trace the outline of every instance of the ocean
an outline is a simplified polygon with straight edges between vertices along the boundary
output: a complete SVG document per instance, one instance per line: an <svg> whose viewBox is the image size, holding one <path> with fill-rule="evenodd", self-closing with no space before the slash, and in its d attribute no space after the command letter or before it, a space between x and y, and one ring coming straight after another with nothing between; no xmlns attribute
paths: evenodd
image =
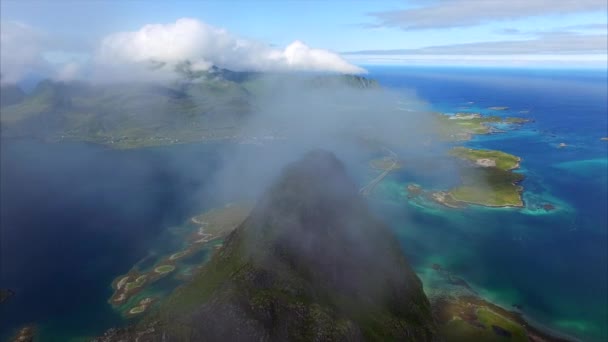
<svg viewBox="0 0 608 342"><path fill-rule="evenodd" d="M394 91L413 92L435 110L450 113L461 111L530 118L534 121L504 133L473 137L465 146L502 150L522 158L520 171L525 175L524 209L496 209L472 206L463 210L423 208L404 201L387 200L375 205L400 238L408 258L424 282L434 262L462 278L480 295L509 309L517 305L528 319L545 327L587 341L606 341L608 336L608 143L599 139L608 136L608 81L606 71L379 67L368 67L370 76ZM168 228L180 224L189 217L221 203L209 196L216 169L222 158L223 148L214 144L193 144L120 151L83 143L46 144L27 140L2 141L0 158L1 288L12 288L17 294L0 306L0 339L5 339L23 324L36 323L42 341L77 341L102 333L105 329L127 323L107 302L112 292L110 282L157 248ZM432 186L431 179L405 172L389 176L378 190L392 192L413 181ZM557 207L548 213L536 207L548 201ZM490 106L509 106L505 111L489 111Z"/></svg>
<svg viewBox="0 0 608 342"><path fill-rule="evenodd" d="M423 280L431 265L436 263L462 277L482 296L512 310L516 304L529 319L546 327L586 341L606 341L608 337L608 143L599 139L608 135L608 85L606 71L529 70L495 69L430 69L391 67L370 67L371 75L383 85L394 89L415 90L416 95L429 103L434 110L449 113L461 111L528 118L535 121L504 133L476 137L464 145L469 147L500 150L522 158L520 171L527 177L523 183L526 209L498 209L471 207L465 210L431 211L395 202L387 212L395 229L402 238L404 248ZM558 209L547 213L533 208L546 202L553 203ZM396 188L415 180L407 177L388 179ZM493 106L509 106L505 111L488 110ZM560 143L568 144L566 148L558 148Z"/></svg>

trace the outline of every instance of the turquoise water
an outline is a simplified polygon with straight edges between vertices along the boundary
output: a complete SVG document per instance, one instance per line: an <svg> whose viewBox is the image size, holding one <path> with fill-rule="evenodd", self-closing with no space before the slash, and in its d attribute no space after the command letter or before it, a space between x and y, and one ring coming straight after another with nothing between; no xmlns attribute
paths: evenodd
<svg viewBox="0 0 608 342"><path fill-rule="evenodd" d="M397 68L376 68L371 72L382 84L397 88L413 88L437 110L447 112L458 112L465 103L468 111L504 116L526 117L535 121L501 134L476 137L465 145L476 148L498 149L522 157L521 170L526 177L524 182L526 209L492 209L473 206L462 211L422 206L399 199L404 184L411 182L442 188L425 177L405 171L390 178L379 190L390 198L376 204L380 212L387 216L403 242L404 248L420 274L425 274L430 265L437 263L466 280L479 294L507 308L518 305L526 316L550 328L587 341L604 341L608 339L608 223L607 218L608 198L608 143L599 139L608 135L607 85L605 73L541 72L529 75L522 71L478 70L428 70ZM537 206L548 202L556 206L555 210L547 212ZM489 106L510 106L506 111L489 111ZM567 147L557 148L562 141Z"/></svg>

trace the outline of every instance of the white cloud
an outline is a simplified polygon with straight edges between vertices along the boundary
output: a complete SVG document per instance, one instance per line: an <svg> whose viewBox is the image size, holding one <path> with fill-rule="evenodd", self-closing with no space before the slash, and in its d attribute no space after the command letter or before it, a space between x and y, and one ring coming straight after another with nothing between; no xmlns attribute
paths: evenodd
<svg viewBox="0 0 608 342"><path fill-rule="evenodd" d="M57 69L55 73L54 78L60 81L70 81L76 79L81 75L82 69L82 64L75 62L69 62L62 65Z"/></svg>
<svg viewBox="0 0 608 342"><path fill-rule="evenodd" d="M81 73L84 62L78 55L70 52L76 48L71 42L48 34L24 23L3 20L0 24L0 71L2 83L15 83L29 76L36 77L48 77L60 80L71 80L77 78Z"/></svg>
<svg viewBox="0 0 608 342"><path fill-rule="evenodd" d="M181 18L174 23L145 25L139 31L114 33L104 38L96 54L96 63L105 66L119 66L127 64L141 64L156 62L168 63L168 67L185 60L191 61L192 65L200 69L206 69L213 65L234 70L267 71L321 71L345 73L361 73L366 71L349 63L338 55L326 50L312 48L299 41L295 41L283 50L271 47L263 43L238 37L223 29L211 26L195 19Z"/></svg>
<svg viewBox="0 0 608 342"><path fill-rule="evenodd" d="M546 15L560 15L576 13L593 12L606 13L608 4L605 0L441 0L437 1L415 1L418 6L402 10L387 11L371 13L370 15L376 18L378 22L370 26L379 26L396 27L406 30L459 27L472 26L498 20L507 20Z"/></svg>
<svg viewBox="0 0 608 342"><path fill-rule="evenodd" d="M3 83L12 83L17 81L30 74L48 72L49 65L42 56L45 49L45 39L44 34L25 24L10 21L0 23L0 72Z"/></svg>

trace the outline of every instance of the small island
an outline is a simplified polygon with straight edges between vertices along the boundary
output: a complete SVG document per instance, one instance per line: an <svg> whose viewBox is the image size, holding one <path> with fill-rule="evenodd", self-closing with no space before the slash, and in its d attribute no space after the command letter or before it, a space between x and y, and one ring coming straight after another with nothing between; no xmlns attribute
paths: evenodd
<svg viewBox="0 0 608 342"><path fill-rule="evenodd" d="M449 193L454 200L471 204L493 207L523 207L522 193L523 189L519 184L525 177L520 174L511 171L519 167L520 158L500 151L486 150L477 150L457 147L450 151L451 156L452 155L475 165L464 170L461 177L461 185L450 190Z"/></svg>
<svg viewBox="0 0 608 342"><path fill-rule="evenodd" d="M502 111L507 110L510 108L506 106L491 106L493 107L488 107L489 110Z"/></svg>
<svg viewBox="0 0 608 342"><path fill-rule="evenodd" d="M519 157L504 152L491 150L479 150L461 147L455 147L448 153L466 163L461 170L461 184L446 192L442 191L432 193L432 199L441 204L453 208L460 208L467 204L472 204L493 207L523 207L522 193L523 189L519 184L524 179L524 175L512 171L518 168L521 160Z"/></svg>
<svg viewBox="0 0 608 342"><path fill-rule="evenodd" d="M513 117L503 118L499 116L485 116L479 113L464 113L457 113L453 115L449 115L441 113L435 113L435 119L438 124L437 129L437 133L441 140L450 141L463 141L470 140L473 135L483 135L498 132L490 125L495 124L517 125L526 123L530 121L529 119Z"/></svg>
<svg viewBox="0 0 608 342"><path fill-rule="evenodd" d="M130 317L138 315L146 311L151 305L155 300L154 298L150 297L146 297L138 302L138 304L130 309L127 313Z"/></svg>

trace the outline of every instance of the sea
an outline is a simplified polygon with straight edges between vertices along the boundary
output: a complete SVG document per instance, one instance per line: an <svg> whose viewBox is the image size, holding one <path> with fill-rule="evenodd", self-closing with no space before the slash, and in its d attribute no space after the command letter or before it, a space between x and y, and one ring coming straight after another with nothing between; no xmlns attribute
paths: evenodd
<svg viewBox="0 0 608 342"><path fill-rule="evenodd" d="M409 260L428 290L435 264L465 280L478 295L511 310L519 310L529 321L548 330L584 341L608 341L608 142L600 139L608 136L608 75L606 70L575 70L368 66L369 75L391 90L415 95L435 111L447 113L473 112L532 120L516 128L500 127L505 133L476 136L464 146L500 150L520 157L526 208L488 208L474 205L460 210L419 205L394 197L381 195L401 192L405 184L413 182L433 189L433 175L400 173L388 176L378 188L373 205L396 233ZM188 144L130 150L114 150L93 144L73 142L51 143L20 139L0 142L0 288L11 288L16 294L0 305L0 340L6 340L23 325L35 324L39 341L82 341L129 322L107 302L112 293L111 282L141 260L160 251L167 231L202 211L222 204L224 200L212 197L218 168L229 151L219 144ZM549 202L556 208L548 211L541 207ZM496 106L509 108L499 111L488 108Z"/></svg>

